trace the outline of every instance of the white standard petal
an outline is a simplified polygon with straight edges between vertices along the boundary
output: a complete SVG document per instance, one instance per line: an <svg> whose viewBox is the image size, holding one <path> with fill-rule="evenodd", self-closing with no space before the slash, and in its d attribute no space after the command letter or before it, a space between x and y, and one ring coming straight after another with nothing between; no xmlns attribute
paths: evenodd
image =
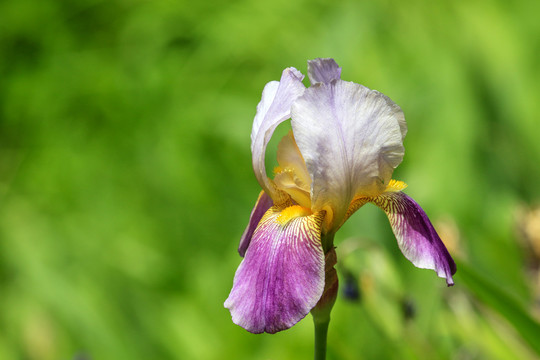
<svg viewBox="0 0 540 360"><path fill-rule="evenodd" d="M293 101L303 94L305 88L301 81L304 77L299 71L294 68L288 68L283 71L280 82L275 81L268 83L263 90L262 98L257 107L257 113L254 119L251 138L252 161L255 174L259 183L266 192L272 196L274 191L267 177L265 166L265 157L266 147L271 138L274 131L280 123L290 118L290 111Z"/></svg>
<svg viewBox="0 0 540 360"><path fill-rule="evenodd" d="M376 196L384 191L390 180L394 168L401 163L404 154L403 141L406 131L406 126L402 110L386 96L361 85L340 80L335 80L329 83L318 83L305 91L303 95L295 101L292 107L292 126L295 139L305 161L312 181L311 192L313 211L326 210L331 212L333 217L331 223L338 226L345 215L349 205L355 196Z"/></svg>

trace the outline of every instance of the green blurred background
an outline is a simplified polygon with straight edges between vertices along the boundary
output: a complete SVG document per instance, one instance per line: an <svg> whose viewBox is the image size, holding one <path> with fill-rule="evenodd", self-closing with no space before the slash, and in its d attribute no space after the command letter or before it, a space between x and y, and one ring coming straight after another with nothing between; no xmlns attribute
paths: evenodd
<svg viewBox="0 0 540 360"><path fill-rule="evenodd" d="M399 252L384 213L369 205L358 211L337 235L341 289L359 290L360 298L340 296L334 309L329 336L329 359L532 359L540 357L540 186L540 128L538 121L540 98L540 3L536 1L333 1L247 0L227 1L19 0L0 3L0 359L308 359L312 357L312 323L310 317L278 335L253 335L233 324L224 305L240 258L235 249L259 190L251 168L250 141L251 122L265 82L279 79L282 69L291 65L306 73L306 59L331 56L343 67L343 78L384 92L403 108L408 122L405 160L393 176L410 184L406 191L423 206L459 264L455 287L449 288L431 271L415 269Z"/></svg>

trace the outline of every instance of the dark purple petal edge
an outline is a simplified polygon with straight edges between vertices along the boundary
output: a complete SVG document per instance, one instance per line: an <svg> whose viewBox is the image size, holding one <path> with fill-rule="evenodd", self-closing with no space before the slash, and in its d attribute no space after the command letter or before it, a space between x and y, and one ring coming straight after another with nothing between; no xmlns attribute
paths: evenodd
<svg viewBox="0 0 540 360"><path fill-rule="evenodd" d="M454 283L452 276L456 273L456 265L423 209L410 197L404 193L400 192L387 192L375 198L373 202L384 210L388 217L399 246L405 257L413 263L416 267L435 270L439 277L445 278L448 286L452 286Z"/></svg>
<svg viewBox="0 0 540 360"><path fill-rule="evenodd" d="M238 249L238 251L241 257L244 257L246 251L249 246L253 234L255 230L261 219L268 209L273 206L273 202L271 198L262 190L258 198L256 203L252 210L248 224L241 237Z"/></svg>

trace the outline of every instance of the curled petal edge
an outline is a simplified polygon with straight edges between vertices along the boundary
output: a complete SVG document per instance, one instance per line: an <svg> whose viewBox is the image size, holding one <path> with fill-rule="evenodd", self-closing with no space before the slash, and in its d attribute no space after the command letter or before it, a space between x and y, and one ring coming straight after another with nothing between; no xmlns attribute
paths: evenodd
<svg viewBox="0 0 540 360"><path fill-rule="evenodd" d="M259 195L255 205L252 210L248 224L241 237L238 249L238 251L241 257L244 257L246 251L248 247L254 232L261 219L268 209L273 206L273 202L271 198L262 190Z"/></svg>
<svg viewBox="0 0 540 360"><path fill-rule="evenodd" d="M280 195L277 192L266 174L265 159L266 147L278 125L291 117L291 108L292 104L297 98L303 94L305 87L302 83L304 75L294 68L291 67L284 70L279 82L275 81L269 82L264 88L261 100L257 106L257 112L253 124L251 139L252 163L256 178L261 186L273 199L276 203Z"/></svg>

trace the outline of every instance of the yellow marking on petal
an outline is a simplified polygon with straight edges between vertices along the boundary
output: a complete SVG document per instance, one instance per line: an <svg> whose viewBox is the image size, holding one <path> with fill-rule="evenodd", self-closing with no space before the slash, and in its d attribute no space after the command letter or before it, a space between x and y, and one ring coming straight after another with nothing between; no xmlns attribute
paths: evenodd
<svg viewBox="0 0 540 360"><path fill-rule="evenodd" d="M274 175L276 175L284 171L283 170L280 166L275 166L277 167L274 167L273 171Z"/></svg>
<svg viewBox="0 0 540 360"><path fill-rule="evenodd" d="M268 178L270 185L272 188L273 192L271 197L275 206L282 206L289 202L290 202L290 197L287 193L280 189L278 187L272 179Z"/></svg>
<svg viewBox="0 0 540 360"><path fill-rule="evenodd" d="M385 193L392 192L398 192L404 189L408 186L406 183L397 180L391 179L383 193L376 196L358 196L354 198L351 202L343 220L335 229L339 229L348 218L361 207L369 202L379 202L386 201Z"/></svg>
<svg viewBox="0 0 540 360"><path fill-rule="evenodd" d="M293 205L286 208L281 211L279 216L277 217L276 221L282 225L286 225L289 221L298 217L307 216L311 215L312 211L308 208L297 205Z"/></svg>
<svg viewBox="0 0 540 360"><path fill-rule="evenodd" d="M401 191L407 187L408 185L405 183L404 182L392 179L389 182L388 186L386 187L385 192L396 192Z"/></svg>

